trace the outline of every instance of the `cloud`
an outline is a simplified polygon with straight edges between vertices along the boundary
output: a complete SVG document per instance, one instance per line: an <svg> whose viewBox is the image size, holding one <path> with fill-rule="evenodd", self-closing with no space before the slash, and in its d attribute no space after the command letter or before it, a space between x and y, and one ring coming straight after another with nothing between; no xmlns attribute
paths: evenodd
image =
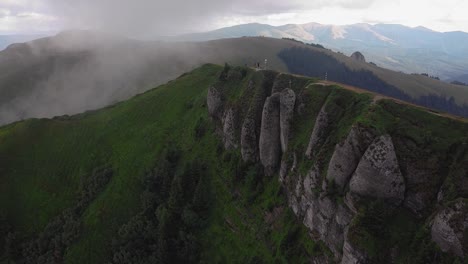
<svg viewBox="0 0 468 264"><path fill-rule="evenodd" d="M161 35L181 33L185 31L194 31L214 23L220 24L225 17L263 16L286 13L308 9L320 9L326 7L335 6L353 9L366 8L373 4L374 0L295 0L286 1L282 0L232 0L228 1L216 0L201 0L197 1L175 0L170 1L138 0L129 1L125 0L77 0L73 1L57 0L42 0L47 4L52 13L63 21L65 27L72 28L93 28L107 31L111 31L136 36L143 36L147 34L157 34Z"/></svg>
<svg viewBox="0 0 468 264"><path fill-rule="evenodd" d="M8 16L11 14L11 11L7 9L3 8L0 8L0 19Z"/></svg>
<svg viewBox="0 0 468 264"><path fill-rule="evenodd" d="M12 34L21 33L28 33L49 32L54 31L57 19L54 17L49 15L33 12L22 12L14 14L10 11L6 9L0 9L0 33Z"/></svg>
<svg viewBox="0 0 468 264"><path fill-rule="evenodd" d="M467 2L460 0L416 0L412 1L390 0L237 0L200 0L196 1L178 0L64 0L0 0L0 9L8 9L12 14L25 13L37 13L49 18L54 18L54 24L48 24L57 30L81 28L108 31L138 38L150 38L160 35L173 35L190 32L208 30L229 25L236 21L241 23L245 21L276 24L285 23L301 23L314 22L334 24L357 23L368 21L401 23L407 25L423 25L441 30L450 29L460 29L467 30L465 11L468 6ZM436 20L449 15L453 22L444 23ZM0 28L5 28L5 21L0 21ZM33 22L30 27L37 27ZM414 10L422 10L415 14Z"/></svg>

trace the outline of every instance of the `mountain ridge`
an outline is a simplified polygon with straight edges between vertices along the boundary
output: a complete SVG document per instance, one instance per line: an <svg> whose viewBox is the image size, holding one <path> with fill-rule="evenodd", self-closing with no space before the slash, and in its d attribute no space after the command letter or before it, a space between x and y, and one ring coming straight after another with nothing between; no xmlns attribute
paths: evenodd
<svg viewBox="0 0 468 264"><path fill-rule="evenodd" d="M294 38L301 41L321 44L332 49L350 54L358 50L367 54L371 61L390 69L410 73L427 73L438 76L442 79L451 81L468 70L468 65L465 61L468 57L468 50L461 43L468 41L468 33L460 31L439 32L419 27L409 27L397 24L370 24L362 23L347 25L332 25L313 23L291 24L276 26L256 23L233 26L203 33L197 33L184 35L174 38L178 40L194 40L199 41L229 37L256 36L265 36L279 38Z"/></svg>
<svg viewBox="0 0 468 264"><path fill-rule="evenodd" d="M99 108L128 98L138 93L168 81L207 62L222 64L227 62L233 65L252 65L268 58L268 67L279 71L324 78L327 72L331 80L375 91L377 81L381 93L390 96L400 95L398 98L462 116L467 114L458 109L468 102L468 88L438 81L422 75L408 75L384 69L371 64L357 61L346 56L329 50L295 41L260 37L225 39L197 43L189 42L145 42L136 40L120 39L115 40L115 36L101 38L99 34L93 34L81 41L80 33L68 40L69 33L28 43L16 45L0 53L0 110L0 123L10 122L31 117L49 117L66 114L72 114ZM366 75L372 75L372 83L363 83ZM306 69L294 61L303 61L303 65L311 65ZM323 64L317 64L319 57Z"/></svg>
<svg viewBox="0 0 468 264"><path fill-rule="evenodd" d="M390 100L374 100L371 94L359 94L334 86L322 86L319 80L269 71L256 71L243 67L205 65L168 83L127 100L97 111L51 119L31 119L0 127L0 178L0 245L0 260L33 260L38 263L57 262L85 263L208 262L304 262L339 263L358 259L363 263L451 263L466 256L466 234L459 228L460 220L468 214L465 182L468 157L466 141L467 123L434 115L408 105L399 105ZM372 184L388 171L397 184ZM431 159L430 167L420 167ZM380 161L388 155L390 163Z"/></svg>

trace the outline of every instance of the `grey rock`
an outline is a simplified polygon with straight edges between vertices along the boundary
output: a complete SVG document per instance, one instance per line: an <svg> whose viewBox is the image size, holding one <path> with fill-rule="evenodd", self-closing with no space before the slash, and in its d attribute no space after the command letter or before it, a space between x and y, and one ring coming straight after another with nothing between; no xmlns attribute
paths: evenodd
<svg viewBox="0 0 468 264"><path fill-rule="evenodd" d="M317 239L320 239L333 253L335 260L341 259L344 240L344 233L346 228L352 220L353 214L345 205L337 204L337 202L329 196L325 195L319 195L316 191L321 186L321 179L318 166L313 166L304 177L300 175L296 177L290 175L287 182L282 183L287 188L291 188L287 191L289 204L296 215Z"/></svg>
<svg viewBox="0 0 468 264"><path fill-rule="evenodd" d="M316 233L320 239L326 244L337 258L341 258L342 247L344 240L344 231L346 227L350 222L352 218L352 214L346 207L337 205L335 201L326 196L321 198L308 199L302 202L303 203L307 202L303 222L306 227L314 233Z"/></svg>
<svg viewBox="0 0 468 264"><path fill-rule="evenodd" d="M241 130L241 153L242 157L245 162L256 162L258 157L257 142L256 127L254 119L250 118L246 118L243 123Z"/></svg>
<svg viewBox="0 0 468 264"><path fill-rule="evenodd" d="M442 251L452 253L460 257L465 257L467 253L468 244L468 235L466 231L468 228L468 203L466 199L459 199L452 205L438 212L433 221L431 231L432 240L439 245Z"/></svg>
<svg viewBox="0 0 468 264"><path fill-rule="evenodd" d="M358 198L359 197L354 197L356 196L349 192L345 195L344 200L344 202L347 207L348 208L355 214L359 213L358 212L358 209L356 208L354 203Z"/></svg>
<svg viewBox="0 0 468 264"><path fill-rule="evenodd" d="M282 184L283 183L285 182L288 175L288 165L285 159L284 158L281 162L279 174L279 180Z"/></svg>
<svg viewBox="0 0 468 264"><path fill-rule="evenodd" d="M365 56L361 53L361 52L357 51L353 53L350 57L358 61L362 62L366 62Z"/></svg>
<svg viewBox="0 0 468 264"><path fill-rule="evenodd" d="M347 230L345 233L345 238L343 246L343 254L341 262L341 264L361 264L368 263L367 259L364 253L361 252L353 247L353 246L347 238Z"/></svg>
<svg viewBox="0 0 468 264"><path fill-rule="evenodd" d="M337 144L335 150L329 163L327 178L330 181L334 181L340 190L344 189L353 173L358 165L361 158L365 151L372 141L374 137L371 133L357 126L353 126L346 139L341 143Z"/></svg>
<svg viewBox="0 0 468 264"><path fill-rule="evenodd" d="M281 154L280 131L280 93L275 93L266 99L263 110L262 117L261 129L259 141L259 148L260 160L265 169L265 174L268 176L272 176L276 171L280 161Z"/></svg>
<svg viewBox="0 0 468 264"><path fill-rule="evenodd" d="M310 263L315 264L328 264L333 263L332 261L328 260L329 259L325 256L316 256L318 257L313 257L312 262Z"/></svg>
<svg viewBox="0 0 468 264"><path fill-rule="evenodd" d="M320 111L315 121L315 124L309 142L306 152L306 156L310 159L319 143L325 139L325 133L329 124L329 119L325 109L325 104Z"/></svg>
<svg viewBox="0 0 468 264"><path fill-rule="evenodd" d="M315 197L314 196L313 190L319 188L320 188L320 177L319 170L315 165L306 175L303 182L304 190L305 195L307 195L307 197L311 199Z"/></svg>
<svg viewBox="0 0 468 264"><path fill-rule="evenodd" d="M281 162L279 180L282 183L286 183L288 179L288 174L296 171L297 163L297 156L295 152L292 153L293 160L291 166L287 161L287 157L283 157L282 161Z"/></svg>
<svg viewBox="0 0 468 264"><path fill-rule="evenodd" d="M338 205L337 210L335 217L335 220L338 225L344 230L351 222L354 215L346 205Z"/></svg>
<svg viewBox="0 0 468 264"><path fill-rule="evenodd" d="M295 102L296 100L296 96L294 91L288 88L282 91L280 97L280 127L281 131L280 135L282 152L284 153L286 152L289 140L291 122L293 118Z"/></svg>
<svg viewBox="0 0 468 264"><path fill-rule="evenodd" d="M313 231L317 228L316 227L318 224L316 219L318 214L319 214L318 201L316 200L310 200L307 209L306 209L303 221L304 225L310 230Z"/></svg>
<svg viewBox="0 0 468 264"><path fill-rule="evenodd" d="M400 170L392 141L390 135L384 135L375 140L367 149L358 166L350 182L350 192L361 196L368 197L382 198L392 204L399 205L404 200L405 186L404 179Z"/></svg>
<svg viewBox="0 0 468 264"><path fill-rule="evenodd" d="M220 119L223 117L223 98L221 93L214 87L210 87L208 91L207 100L207 104L209 115L212 117Z"/></svg>
<svg viewBox="0 0 468 264"><path fill-rule="evenodd" d="M291 188L287 190L288 196L288 202L295 215L299 216L299 217L303 215L306 205L303 203L306 202L303 197L302 194L303 186L302 188L301 180L302 176L298 174L298 176L289 178L290 183L283 183L285 186Z"/></svg>
<svg viewBox="0 0 468 264"><path fill-rule="evenodd" d="M234 110L232 108L227 111L225 116L223 119L223 140L225 149L229 150L237 148L237 143L235 133L236 118Z"/></svg>

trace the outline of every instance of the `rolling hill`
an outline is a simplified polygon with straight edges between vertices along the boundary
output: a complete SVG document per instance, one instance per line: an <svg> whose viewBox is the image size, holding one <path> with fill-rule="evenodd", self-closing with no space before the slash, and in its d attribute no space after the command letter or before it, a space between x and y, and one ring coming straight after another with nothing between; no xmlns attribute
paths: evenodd
<svg viewBox="0 0 468 264"><path fill-rule="evenodd" d="M368 63L357 61L338 53L293 41L260 37L225 39L203 42L146 42L122 38L95 32L79 31L63 32L55 37L40 39L29 43L13 45L0 53L0 123L3 124L31 117L52 117L58 115L78 113L87 110L97 109L122 100L166 82L188 71L208 62L220 64L227 62L234 65L251 65L268 59L268 68L280 71L323 78L327 72L330 80L352 85L428 107L462 116L467 116L468 87L448 84L420 75L409 75L384 69Z"/></svg>
<svg viewBox="0 0 468 264"><path fill-rule="evenodd" d="M179 36L174 39L186 41L204 41L225 38L236 38L244 36L261 36L277 38L293 38L308 43L317 43L337 51L343 52L350 55L357 50L363 52L369 60L384 68L411 73L426 73L439 77L444 80L455 80L468 72L468 50L464 44L468 42L468 33L462 32L438 32L422 27L413 28L395 24L356 24L339 26L335 25L326 25L317 23L297 24L291 24L280 26L274 26L255 23L233 26L212 31Z"/></svg>
<svg viewBox="0 0 468 264"><path fill-rule="evenodd" d="M355 263L461 263L467 254L466 220L468 209L466 181L468 156L468 122L444 117L388 99L381 99L370 93L358 93L336 86L322 84L320 80L270 71L255 71L246 67L219 66L210 64L201 67L159 87L105 108L72 116L63 116L50 119L31 119L0 127L0 263L37 263Z"/></svg>

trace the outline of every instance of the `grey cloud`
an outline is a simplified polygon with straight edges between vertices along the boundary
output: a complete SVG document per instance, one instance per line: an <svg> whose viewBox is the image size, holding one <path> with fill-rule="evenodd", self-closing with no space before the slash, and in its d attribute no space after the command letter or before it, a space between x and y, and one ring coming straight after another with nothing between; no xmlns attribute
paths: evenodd
<svg viewBox="0 0 468 264"><path fill-rule="evenodd" d="M337 6L345 8L365 8L371 5L374 0L306 0L232 0L228 1L212 0L201 0L197 1L177 0L167 1L135 0L131 1L123 0L41 0L47 3L51 12L62 20L67 28L87 28L115 32L135 37L148 37L148 35L167 35L183 33L189 31L196 31L205 26L217 22L225 17L255 16L284 13L307 9L318 9L329 6Z"/></svg>
<svg viewBox="0 0 468 264"><path fill-rule="evenodd" d="M376 1L374 0L341 0L343 1L338 1L340 2L339 5L344 8L353 9L364 9L369 7Z"/></svg>
<svg viewBox="0 0 468 264"><path fill-rule="evenodd" d="M2 18L6 17L10 15L10 11L7 9L1 9L0 7L0 18Z"/></svg>

